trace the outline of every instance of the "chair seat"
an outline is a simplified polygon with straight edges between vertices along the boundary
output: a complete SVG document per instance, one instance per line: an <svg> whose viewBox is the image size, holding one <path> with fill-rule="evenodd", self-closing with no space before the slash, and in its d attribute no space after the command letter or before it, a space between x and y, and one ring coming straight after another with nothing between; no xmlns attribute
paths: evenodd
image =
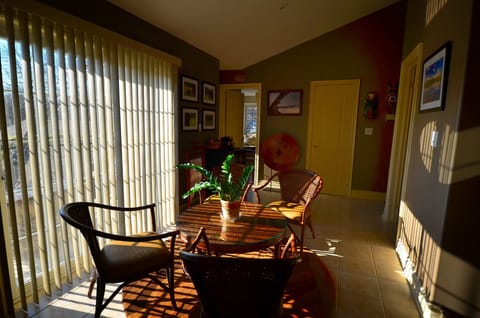
<svg viewBox="0 0 480 318"><path fill-rule="evenodd" d="M209 196L203 201L206 202L211 202L218 201L220 200L220 196L217 194L213 194Z"/></svg>
<svg viewBox="0 0 480 318"><path fill-rule="evenodd" d="M292 202L284 201L275 201L268 203L266 206L275 210L283 214L287 219L292 220L297 222L301 222L301 221L303 210L305 206L301 204Z"/></svg>
<svg viewBox="0 0 480 318"><path fill-rule="evenodd" d="M97 270L101 272L101 267L108 268L106 272L101 274L107 282L119 282L132 279L132 277L141 276L150 271L152 272L159 268L165 267L170 261L169 256L170 252L168 248L162 240L159 239L145 242L112 241L103 248L100 254L100 258L103 266L97 266ZM145 236L157 233L142 233L137 236Z"/></svg>

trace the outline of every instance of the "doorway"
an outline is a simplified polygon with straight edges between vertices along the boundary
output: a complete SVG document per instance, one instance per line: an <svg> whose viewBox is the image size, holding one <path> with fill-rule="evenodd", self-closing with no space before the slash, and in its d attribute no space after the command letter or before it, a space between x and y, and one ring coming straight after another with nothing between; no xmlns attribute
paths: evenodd
<svg viewBox="0 0 480 318"><path fill-rule="evenodd" d="M422 50L424 46L420 43L404 60L401 65L399 87L398 100L395 117L395 124L391 154L384 212L383 217L387 221L397 222L399 214L402 192L406 185L406 179L404 178L408 164L407 158L410 147L412 127L413 117L415 113L414 105L419 97L419 91L421 76Z"/></svg>
<svg viewBox="0 0 480 318"><path fill-rule="evenodd" d="M240 149L243 154L247 157L246 162L254 164L254 184L258 183L259 137L260 135L261 93L261 83L245 83L243 84L220 84L219 117L219 137L228 136L232 136L235 148Z"/></svg>

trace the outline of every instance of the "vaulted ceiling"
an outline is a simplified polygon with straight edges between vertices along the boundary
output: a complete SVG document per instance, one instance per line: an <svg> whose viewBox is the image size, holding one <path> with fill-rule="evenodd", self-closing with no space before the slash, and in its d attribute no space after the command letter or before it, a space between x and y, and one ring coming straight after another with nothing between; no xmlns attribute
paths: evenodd
<svg viewBox="0 0 480 318"><path fill-rule="evenodd" d="M181 39L215 57L219 60L221 70L242 69L303 43L399 1L400 0L135 0L108 0L113 4Z"/></svg>

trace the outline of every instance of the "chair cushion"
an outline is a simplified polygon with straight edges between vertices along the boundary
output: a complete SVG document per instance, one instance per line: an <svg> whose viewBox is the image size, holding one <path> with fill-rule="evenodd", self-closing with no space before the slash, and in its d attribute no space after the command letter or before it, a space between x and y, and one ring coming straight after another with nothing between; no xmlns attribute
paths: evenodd
<svg viewBox="0 0 480 318"><path fill-rule="evenodd" d="M283 201L274 201L267 204L265 205L268 207L276 210L284 215L287 219L299 222L301 222L301 221L303 210L305 206L301 204L293 202Z"/></svg>
<svg viewBox="0 0 480 318"><path fill-rule="evenodd" d="M112 241L103 248L99 259L101 264L96 264L101 277L107 282L116 282L132 280L138 277L144 277L145 273L155 271L165 267L172 261L170 258L170 250L161 239L145 242ZM145 236L157 233L141 233L136 236ZM104 268L108 270L101 270Z"/></svg>

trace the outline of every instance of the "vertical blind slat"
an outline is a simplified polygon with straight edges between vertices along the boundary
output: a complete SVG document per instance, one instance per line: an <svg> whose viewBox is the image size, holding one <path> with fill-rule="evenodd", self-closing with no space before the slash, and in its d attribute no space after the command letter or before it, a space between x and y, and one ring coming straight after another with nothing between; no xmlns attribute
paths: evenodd
<svg viewBox="0 0 480 318"><path fill-rule="evenodd" d="M51 122L55 116L56 108L54 104L56 97L54 74L53 49L53 32L51 23L48 20L43 22L44 37L39 44L38 50L39 55L35 65L39 64L36 71L42 78L46 78L46 84L42 81L35 81L43 84L38 84L42 91L38 94L42 99L37 104L41 148L41 158L44 181L44 210L48 226L46 230L48 233L48 247L46 256L52 266L55 287L60 289L62 285L60 266L59 247L56 226L56 210L54 190L54 180L52 163L54 155L50 149L50 145L54 146L54 136L49 134L48 128L52 126ZM46 60L43 59L42 48L44 46ZM47 87L52 89L48 89L48 101L46 94ZM44 271L49 271L48 265ZM46 77L45 71L44 67L46 67ZM50 117L50 122L47 118Z"/></svg>
<svg viewBox="0 0 480 318"><path fill-rule="evenodd" d="M22 43L23 69L24 78L25 108L28 135L29 155L30 166L32 178L33 202L33 206L35 213L35 219L38 238L38 249L40 253L40 263L42 271L43 290L48 295L50 295L49 275L48 271L44 273L45 268L48 268L48 261L46 255L46 242L44 229L45 229L41 196L41 181L38 147L37 142L38 138L37 131L37 124L35 119L34 100L34 90L32 84L34 80L31 68L31 60L28 43L30 38L28 34L28 21L25 14L23 21L20 25L20 31L25 39ZM38 290L31 290L35 298L38 298ZM31 279L34 280L38 278L32 276ZM35 44L33 43L34 49Z"/></svg>
<svg viewBox="0 0 480 318"><path fill-rule="evenodd" d="M83 184L80 177L81 173L81 154L79 150L80 145L78 127L78 112L76 75L75 72L76 67L75 58L75 41L74 30L71 28L66 28L65 33L65 48L66 72L67 98L68 102L66 106L68 113L68 117L64 117L64 122L69 133L70 141L69 148L66 148L71 161L71 166L69 167L72 171L71 179L72 191L72 200L82 200L83 190ZM73 249L76 260L80 260L82 255L80 247L81 243L78 231L71 227ZM74 266L79 277L83 272L80 262L76 261Z"/></svg>
<svg viewBox="0 0 480 318"><path fill-rule="evenodd" d="M21 192L23 217L24 220L30 220L30 210L27 187L24 141L22 127L22 121L20 111L19 90L18 81L17 58L15 54L15 47L13 13L10 8L6 8L5 14L6 28L9 52L12 95L12 101L14 113L15 131ZM16 285L20 295L22 308L24 311L27 307L25 287L23 283L24 278L22 270L22 258L20 252L19 241L15 239L18 235L18 231L14 206L11 202L15 200L13 192L12 176L9 167L11 167L9 158L5 158L7 159L5 167L6 169L7 193L10 204L8 209L11 218L13 242L17 277ZM33 247L32 234L31 222L25 222L25 232L27 247L28 258L31 260L28 265L31 275L36 275ZM13 269L13 260L9 259L9 267ZM32 285L34 289L37 289L36 280L34 280ZM3 140L10 138L2 136Z"/></svg>
<svg viewBox="0 0 480 318"><path fill-rule="evenodd" d="M65 56L64 28L60 25L55 25L55 46L57 54L58 94L59 111L60 113L61 123L59 123L59 129L61 132L63 146L59 155L63 158L62 162L62 166L59 170L63 175L64 177L61 182L61 187L63 191L63 197L59 200L59 205L63 204L67 201L73 201L73 186L72 167L70 151L70 136L68 128L68 120L67 95ZM72 284L73 280L73 276L70 258L72 251L77 250L71 248L72 241L69 237L69 232L71 229L65 222L61 222L62 230L62 237L64 249L64 257L66 264L66 269L67 281Z"/></svg>
<svg viewBox="0 0 480 318"><path fill-rule="evenodd" d="M92 170L91 164L89 126L89 121L86 91L86 69L85 46L86 39L84 33L80 31L75 31L75 60L78 61L72 67L76 75L77 103L75 114L78 119L78 125L74 125L76 146L77 163L78 169L76 169L77 175L77 184L83 184L82 192L77 200L82 200L91 201L93 198L93 190L91 174ZM81 240L83 271L90 272L90 257L88 251L88 246L86 240Z"/></svg>

